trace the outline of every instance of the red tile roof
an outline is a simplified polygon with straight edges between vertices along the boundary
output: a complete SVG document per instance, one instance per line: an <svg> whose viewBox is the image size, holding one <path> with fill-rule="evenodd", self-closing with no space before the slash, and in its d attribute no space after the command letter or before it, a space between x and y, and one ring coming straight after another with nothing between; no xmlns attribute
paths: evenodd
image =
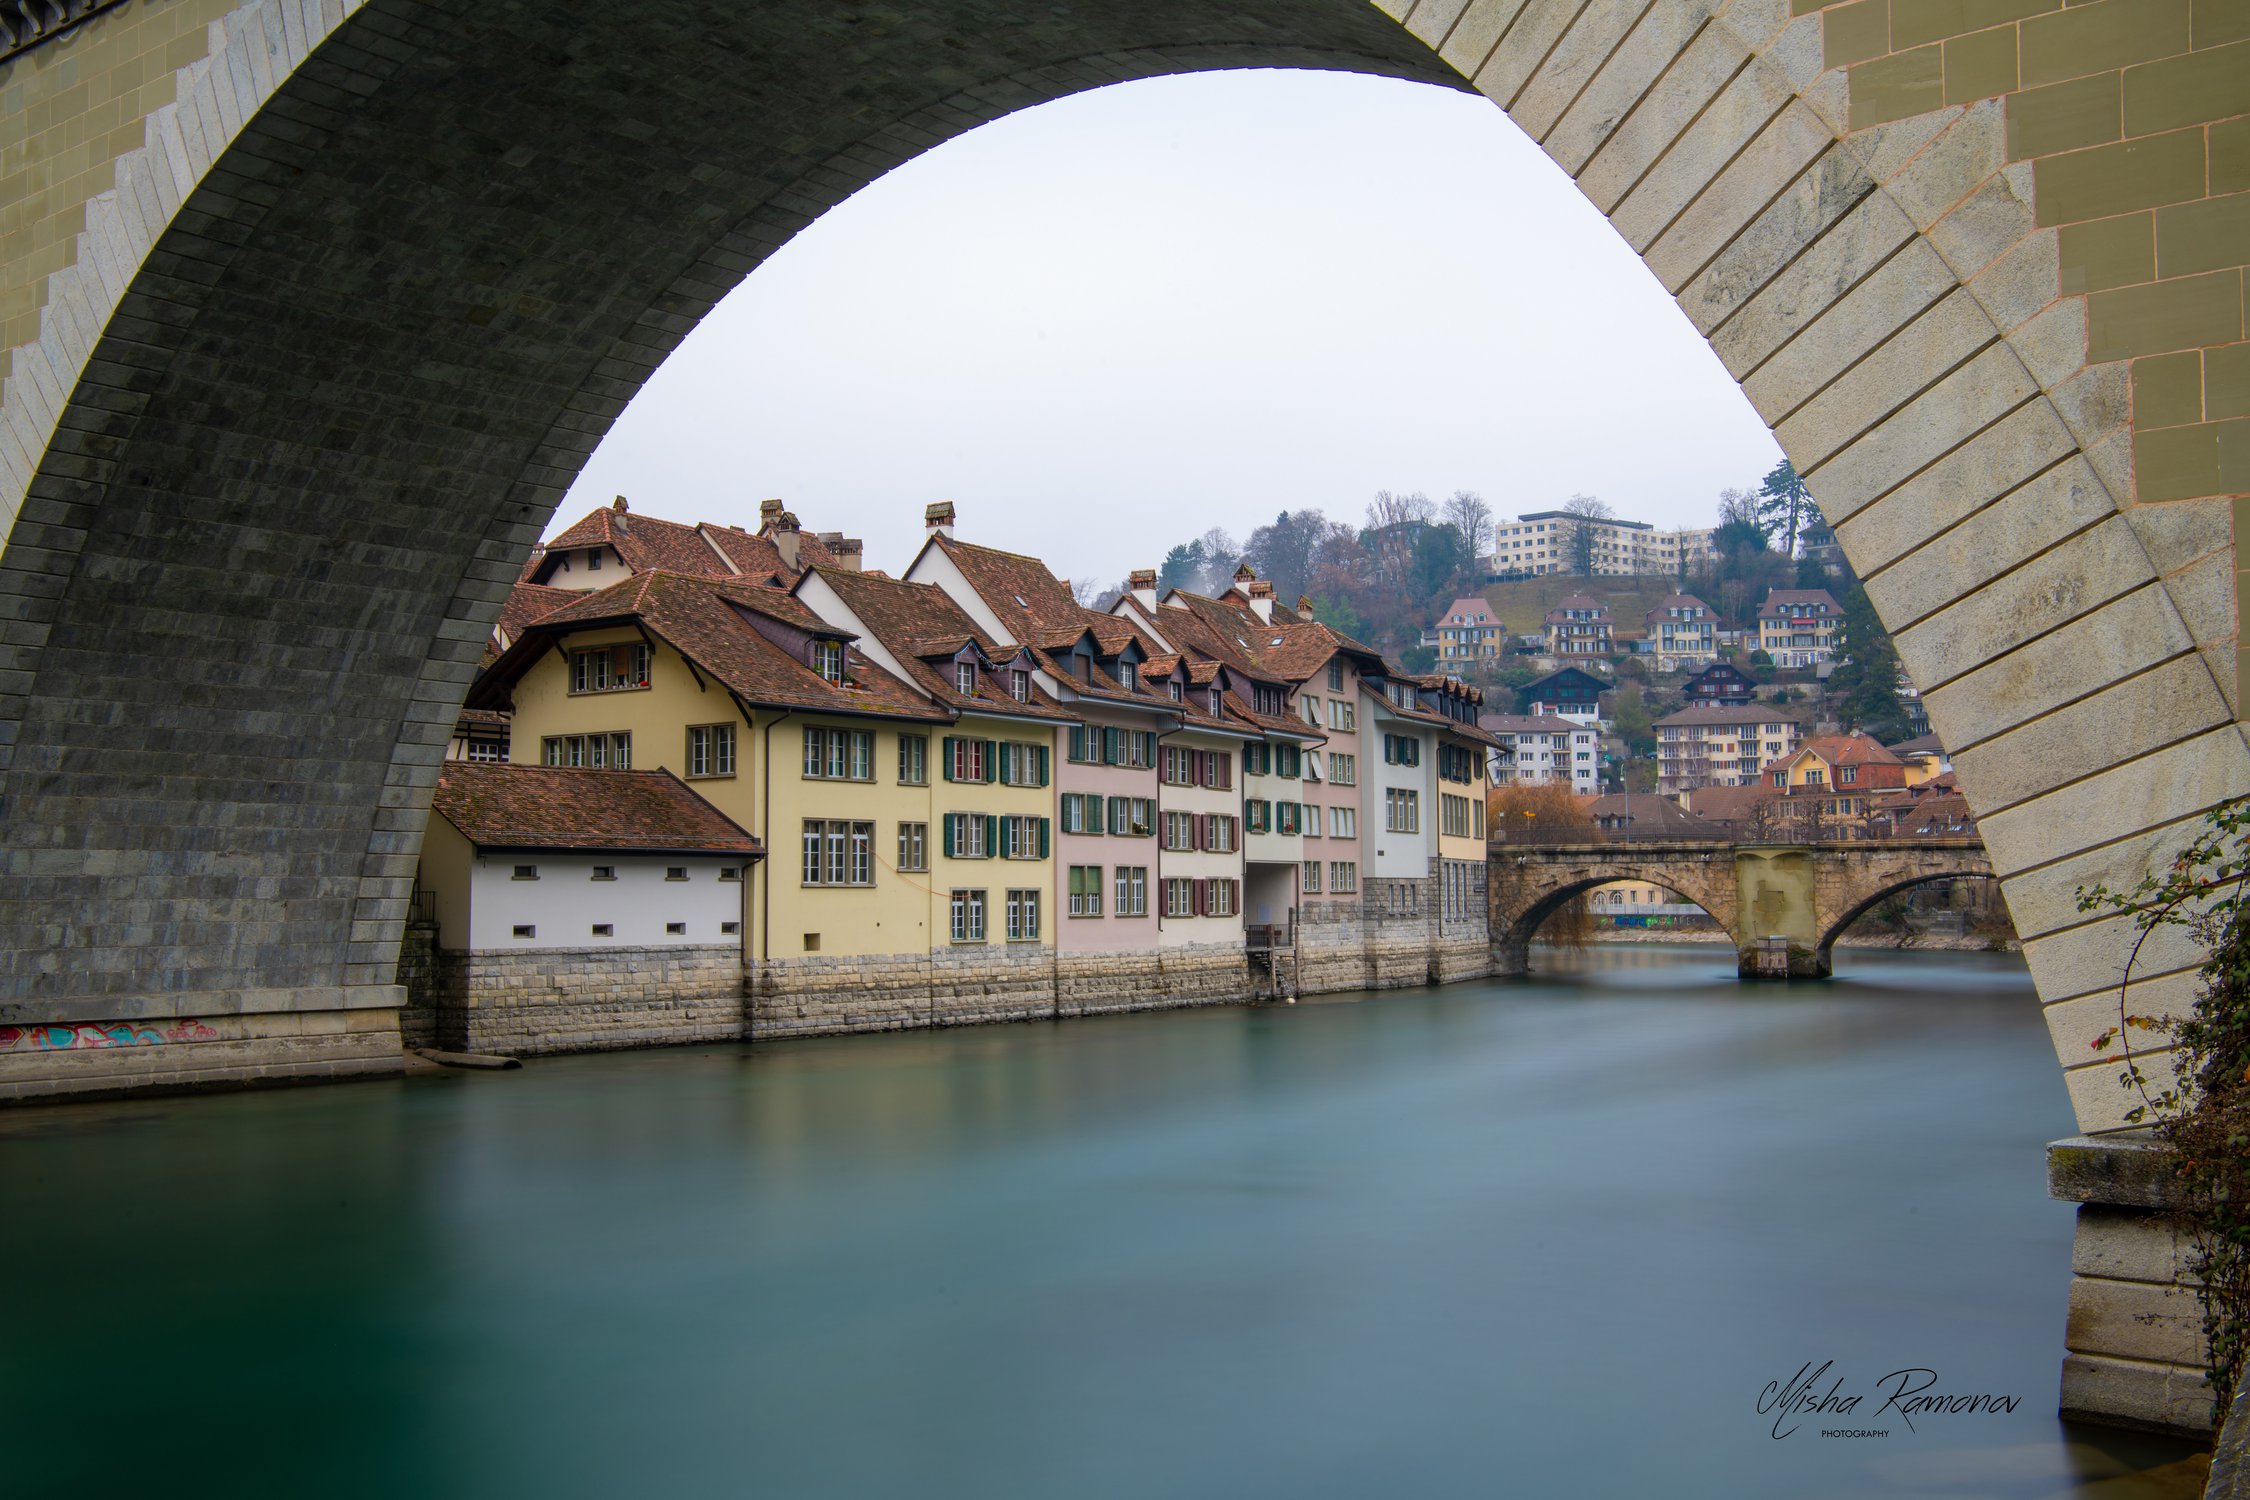
<svg viewBox="0 0 2250 1500"><path fill-rule="evenodd" d="M903 665L919 691L954 712L982 712L1074 722L1074 716L1034 683L1028 701L1015 699L989 671L979 671L975 696L959 694L950 673L936 664L956 655L964 645L973 644L986 660L999 666L1029 654L1029 649L1000 645L984 634L952 598L934 585L899 581L839 569L821 568L807 573L818 577Z"/></svg>
<svg viewBox="0 0 2250 1500"><path fill-rule="evenodd" d="M525 581L540 581L552 571L548 564L563 552L607 545L635 572L659 570L697 577L732 578L767 587L788 588L803 567L834 564L835 556L816 533L799 531L799 569L787 567L769 529L753 534L739 527L675 522L610 506L598 508L547 542L526 567Z"/></svg>
<svg viewBox="0 0 2250 1500"><path fill-rule="evenodd" d="M760 841L693 792L669 771L635 772L448 761L442 766L431 808L479 848L723 853L760 857Z"/></svg>

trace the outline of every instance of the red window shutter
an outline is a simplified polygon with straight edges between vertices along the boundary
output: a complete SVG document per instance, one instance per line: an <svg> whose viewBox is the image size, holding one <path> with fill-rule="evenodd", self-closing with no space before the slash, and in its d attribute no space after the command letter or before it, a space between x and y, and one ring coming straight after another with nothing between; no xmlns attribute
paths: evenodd
<svg viewBox="0 0 2250 1500"><path fill-rule="evenodd" d="M1192 912L1199 916L1207 913L1209 908L1209 889L1210 883L1208 879L1197 879L1192 884Z"/></svg>

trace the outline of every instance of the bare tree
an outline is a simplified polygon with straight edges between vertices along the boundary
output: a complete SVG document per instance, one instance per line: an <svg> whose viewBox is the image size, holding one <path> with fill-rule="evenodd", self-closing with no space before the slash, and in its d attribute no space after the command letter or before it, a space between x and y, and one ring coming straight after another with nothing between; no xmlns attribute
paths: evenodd
<svg viewBox="0 0 2250 1500"><path fill-rule="evenodd" d="M1476 492L1461 490L1456 492L1444 503L1443 521L1458 530L1467 544L1472 557L1481 560L1491 545L1494 532L1494 518L1491 509Z"/></svg>
<svg viewBox="0 0 2250 1500"><path fill-rule="evenodd" d="M1720 525L1741 524L1762 530L1758 517L1759 497L1748 490L1728 487L1720 492L1718 502L1718 520Z"/></svg>
<svg viewBox="0 0 2250 1500"><path fill-rule="evenodd" d="M1436 517L1436 508L1426 495L1420 492L1398 495L1386 489L1377 492L1367 511L1367 529L1379 532L1410 523L1431 524Z"/></svg>
<svg viewBox="0 0 2250 1500"><path fill-rule="evenodd" d="M1090 579L1075 579L1066 581L1074 600L1081 608L1098 608L1105 594L1112 600L1123 592L1123 585L1108 588Z"/></svg>
<svg viewBox="0 0 2250 1500"><path fill-rule="evenodd" d="M1596 523L1614 519L1614 510L1596 497L1574 493L1561 509L1570 519L1564 523L1566 527L1565 554L1570 572L1582 576L1592 576L1596 570L1598 531Z"/></svg>

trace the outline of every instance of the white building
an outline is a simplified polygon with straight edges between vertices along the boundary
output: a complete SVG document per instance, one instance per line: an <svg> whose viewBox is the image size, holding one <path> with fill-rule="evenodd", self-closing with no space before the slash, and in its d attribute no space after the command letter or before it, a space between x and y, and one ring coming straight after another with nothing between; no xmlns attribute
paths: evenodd
<svg viewBox="0 0 2250 1500"><path fill-rule="evenodd" d="M1507 754L1494 753L1490 770L1497 785L1536 785L1566 780L1575 794L1593 797L1599 792L1599 731L1594 724L1552 713L1540 712L1529 715L1486 714L1479 717L1478 725L1495 737Z"/></svg>
<svg viewBox="0 0 2250 1500"><path fill-rule="evenodd" d="M740 954L746 867L762 855L758 841L666 771L641 772L448 762L441 773L422 850L418 884L431 895L439 949L475 957L555 950L592 951L619 957L635 951L719 948Z"/></svg>
<svg viewBox="0 0 2250 1500"><path fill-rule="evenodd" d="M1526 514L1495 527L1495 552L1485 560L1489 573L1499 576L1534 576L1572 572L1575 555L1571 537L1580 524L1592 527L1592 573L1603 576L1676 576L1712 558L1711 529L1660 530L1650 523L1618 519L1585 520L1562 510Z"/></svg>

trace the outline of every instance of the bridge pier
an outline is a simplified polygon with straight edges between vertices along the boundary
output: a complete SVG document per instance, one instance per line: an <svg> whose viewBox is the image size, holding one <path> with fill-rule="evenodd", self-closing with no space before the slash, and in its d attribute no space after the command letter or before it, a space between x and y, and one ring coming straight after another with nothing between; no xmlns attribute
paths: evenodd
<svg viewBox="0 0 2250 1500"><path fill-rule="evenodd" d="M1808 948L1784 939L1754 939L1745 943L1738 938L1738 977L1745 982L1785 982L1795 980L1824 980L1833 976L1832 946L1827 945Z"/></svg>

